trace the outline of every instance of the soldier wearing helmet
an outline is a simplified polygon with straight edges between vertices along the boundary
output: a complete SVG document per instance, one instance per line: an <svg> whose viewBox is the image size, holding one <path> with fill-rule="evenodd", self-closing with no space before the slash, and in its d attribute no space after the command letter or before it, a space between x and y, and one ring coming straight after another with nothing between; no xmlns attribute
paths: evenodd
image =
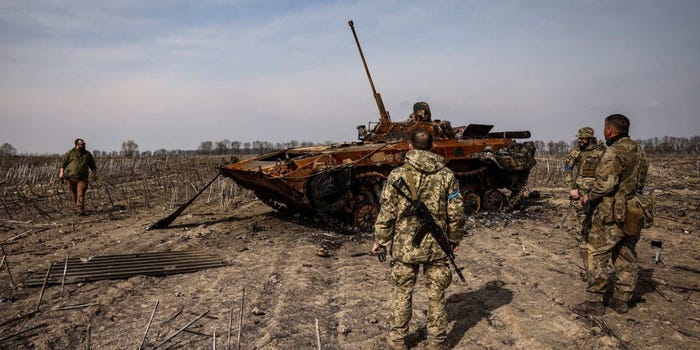
<svg viewBox="0 0 700 350"><path fill-rule="evenodd" d="M413 112L407 120L409 122L413 121L420 122L431 122L431 114L429 106L426 102L418 102L413 105Z"/></svg>
<svg viewBox="0 0 700 350"><path fill-rule="evenodd" d="M578 147L573 149L564 160L565 172L565 183L570 191L570 198L576 210L576 214L577 221L576 232L580 233L583 220L585 216L581 202L581 198L590 191L591 186L595 180L595 170L599 162L606 147L602 142L597 142L593 129L589 127L581 127L576 134ZM587 254L585 247L586 243L581 236L580 240L581 254L584 261Z"/></svg>

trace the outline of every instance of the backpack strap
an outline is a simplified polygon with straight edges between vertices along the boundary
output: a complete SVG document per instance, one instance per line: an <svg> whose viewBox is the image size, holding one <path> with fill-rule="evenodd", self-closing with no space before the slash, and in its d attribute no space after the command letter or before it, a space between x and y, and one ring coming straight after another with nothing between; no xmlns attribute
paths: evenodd
<svg viewBox="0 0 700 350"><path fill-rule="evenodd" d="M418 199L418 194L416 190L414 180L413 173L409 170L407 169L406 175L406 179L409 187L409 190L412 200L415 201Z"/></svg>

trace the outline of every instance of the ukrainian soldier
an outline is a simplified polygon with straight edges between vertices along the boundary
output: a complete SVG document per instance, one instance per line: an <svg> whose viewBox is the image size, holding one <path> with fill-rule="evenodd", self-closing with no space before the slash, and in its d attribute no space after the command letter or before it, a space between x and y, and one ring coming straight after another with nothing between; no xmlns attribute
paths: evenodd
<svg viewBox="0 0 700 350"><path fill-rule="evenodd" d="M74 141L75 146L64 155L59 171L59 179L68 178L68 185L77 215L85 215L85 194L88 187L90 170L95 178L96 171L96 165L93 157L91 153L85 149L85 144L84 140L79 138Z"/></svg>
<svg viewBox="0 0 700 350"><path fill-rule="evenodd" d="M394 283L389 335L389 346L393 349L408 349L405 342L412 313L412 295L420 266L423 265L423 272L429 300L427 329L428 333L429 349L445 349L447 319L445 303L445 290L452 282L452 274L446 254L441 249L436 240L428 233L416 247L411 243L419 223L418 218L409 212L410 202L398 193L396 188L392 185L403 179L416 197L426 205L435 221L447 234L454 253L458 250L460 240L463 238L465 221L458 181L451 170L446 167L442 157L431 152L432 146L432 135L425 130L419 129L411 135L410 151L406 155L406 161L404 165L393 170L388 177L384 186L381 198L381 209L375 224L375 243L372 250L375 254L388 249L392 259L391 277Z"/></svg>
<svg viewBox="0 0 700 350"><path fill-rule="evenodd" d="M610 271L615 271L617 276L612 297L608 305L619 314L626 313L638 280L639 269L637 264L636 245L639 239L639 231L631 232L626 228L630 219L626 204L642 191L648 168L646 156L640 145L628 136L630 120L622 114L612 114L605 119L604 133L608 148L603 155L595 173L595 180L588 194L583 196L584 206L589 202L596 205L592 220L592 226L587 246L588 254L587 261L588 271L587 300L573 307L576 312L602 316L605 312L604 295L608 288ZM639 227L641 223L633 223Z"/></svg>
<svg viewBox="0 0 700 350"><path fill-rule="evenodd" d="M578 147L573 149L569 154L565 160L565 183L569 189L570 200L575 209L577 223L576 232L581 233L582 223L585 216L581 202L582 196L589 193L591 186L595 179L595 170L606 147L602 142L598 143L594 134L594 130L589 127L584 127L578 130L577 136ZM580 253L585 265L587 254L585 237L579 237Z"/></svg>
<svg viewBox="0 0 700 350"><path fill-rule="evenodd" d="M413 105L413 113L410 114L407 120L409 122L413 121L420 122L431 122L431 114L429 106L426 102L418 102Z"/></svg>

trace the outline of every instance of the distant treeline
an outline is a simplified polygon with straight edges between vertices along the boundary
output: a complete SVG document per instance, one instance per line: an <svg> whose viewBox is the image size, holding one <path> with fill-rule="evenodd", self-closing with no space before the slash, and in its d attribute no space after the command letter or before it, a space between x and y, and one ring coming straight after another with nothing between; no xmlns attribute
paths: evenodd
<svg viewBox="0 0 700 350"><path fill-rule="evenodd" d="M643 140L634 140L642 145L644 151L648 154L679 153L682 154L700 154L700 136L693 136L689 138L681 137L665 136L661 138L656 137ZM538 140L534 141L537 153L541 155L560 155L568 153L572 149L577 146L577 140L575 139L567 143L564 141L552 141L546 142Z"/></svg>
<svg viewBox="0 0 700 350"><path fill-rule="evenodd" d="M285 142L254 141L250 142L232 141L226 139L219 141L202 141L196 150L182 150L178 149L168 150L163 148L153 151L140 151L137 143L131 140L124 141L120 151L112 151L92 150L93 155L98 156L148 157L208 155L240 155L259 154L291 148L330 145L331 141L320 143L293 140ZM648 154L667 153L694 154L700 154L700 136L693 136L689 138L681 137L665 136L661 138L656 137L643 140L637 140ZM546 142L539 140L533 141L538 155L564 155L577 146L577 140L567 141L552 141ZM0 148L0 156L10 156L19 155L14 147L8 143L4 143Z"/></svg>

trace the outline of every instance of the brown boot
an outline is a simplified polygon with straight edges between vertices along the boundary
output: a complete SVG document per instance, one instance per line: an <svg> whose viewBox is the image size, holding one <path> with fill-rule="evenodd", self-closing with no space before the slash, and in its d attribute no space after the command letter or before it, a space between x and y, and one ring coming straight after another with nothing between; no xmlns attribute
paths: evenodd
<svg viewBox="0 0 700 350"><path fill-rule="evenodd" d="M407 350L409 349L407 345L403 342L394 342L390 340L388 342L389 349L394 350Z"/></svg>
<svg viewBox="0 0 700 350"><path fill-rule="evenodd" d="M602 302L585 301L585 302L572 306L572 310L579 314L591 315L596 316L603 316L605 313L605 307Z"/></svg>
<svg viewBox="0 0 700 350"><path fill-rule="evenodd" d="M445 344L444 343L436 344L432 344L432 343L428 345L428 350L446 350L447 348Z"/></svg>
<svg viewBox="0 0 700 350"><path fill-rule="evenodd" d="M620 299L612 298L614 299L611 299L608 305L609 307L619 314L624 314L628 313L629 309L629 307L628 302Z"/></svg>

